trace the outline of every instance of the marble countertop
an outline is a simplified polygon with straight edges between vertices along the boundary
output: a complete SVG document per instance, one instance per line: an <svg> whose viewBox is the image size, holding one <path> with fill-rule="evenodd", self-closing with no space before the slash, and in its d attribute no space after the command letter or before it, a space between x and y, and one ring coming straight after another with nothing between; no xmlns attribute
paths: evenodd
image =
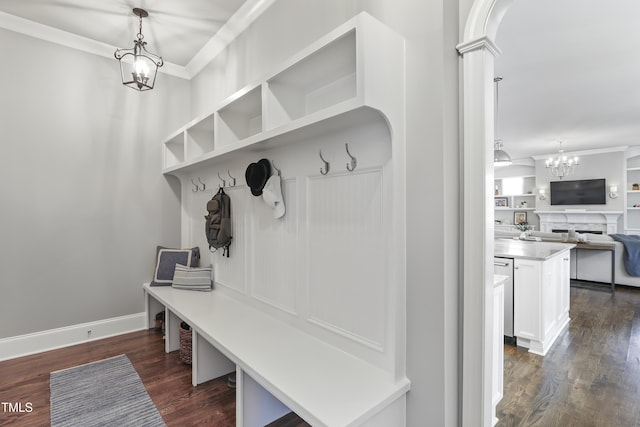
<svg viewBox="0 0 640 427"><path fill-rule="evenodd" d="M494 243L494 256L498 257L509 258L531 259L536 260L545 260L560 254L577 246L572 243L526 241L510 239L496 239Z"/></svg>

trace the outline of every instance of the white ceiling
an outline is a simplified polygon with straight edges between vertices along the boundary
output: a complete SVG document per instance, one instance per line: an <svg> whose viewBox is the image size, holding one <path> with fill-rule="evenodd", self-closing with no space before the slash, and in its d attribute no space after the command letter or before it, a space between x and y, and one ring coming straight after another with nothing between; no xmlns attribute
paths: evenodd
<svg viewBox="0 0 640 427"><path fill-rule="evenodd" d="M640 2L636 0L527 0L515 1L507 12L498 30L496 42L502 53L496 60L496 75L504 78L499 85L498 137L503 141L505 150L515 159L557 152L558 140L562 140L565 151L571 151L631 145L640 145Z"/></svg>
<svg viewBox="0 0 640 427"><path fill-rule="evenodd" d="M640 0L520 0L512 3L499 28L496 41L503 53L496 59L496 75L503 77L499 90L498 136L514 160L556 152L561 139L566 152L627 145L640 145ZM143 7L151 15L143 21L143 32L149 51L162 55L166 65L160 70L189 79L275 0L0 0L0 27L65 44L110 57L115 49L131 47L138 30L138 19L132 12L132 7Z"/></svg>
<svg viewBox="0 0 640 427"><path fill-rule="evenodd" d="M87 51L99 50L98 54L112 57L116 48L131 48L138 32L139 18L131 12L135 6L148 10L149 16L143 19L142 30L149 51L162 56L167 68L159 70L189 78L214 54L219 51L271 4L272 0L62 0L0 0L0 27L64 44L85 46ZM208 59L199 57L208 54Z"/></svg>

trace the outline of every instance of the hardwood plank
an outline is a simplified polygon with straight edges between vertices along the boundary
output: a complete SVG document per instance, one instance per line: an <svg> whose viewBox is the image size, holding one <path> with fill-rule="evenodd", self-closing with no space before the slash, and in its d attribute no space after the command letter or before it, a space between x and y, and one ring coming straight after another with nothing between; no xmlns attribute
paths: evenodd
<svg viewBox="0 0 640 427"><path fill-rule="evenodd" d="M227 427L235 424L235 390L226 386L226 377L210 381L195 388L191 384L191 368L179 360L177 351L166 355L164 351L164 342L160 333L152 330L133 333L20 358L0 363L0 402L31 402L34 411L27 413L11 413L0 410L0 426L48 426L50 418L50 405L49 378L50 372L126 353L141 378L148 392L168 426L203 425L222 426Z"/></svg>
<svg viewBox="0 0 640 427"><path fill-rule="evenodd" d="M498 426L590 426L597 427L640 425L640 288L618 287L615 295L585 288L571 288L571 323L545 357L530 354L524 349L505 344L504 383L504 396L497 409Z"/></svg>
<svg viewBox="0 0 640 427"><path fill-rule="evenodd" d="M179 360L177 351L168 354L164 352L164 342L160 332L150 330L137 332L11 360L0 363L0 402L22 403L23 409L29 401L33 408L32 412L7 412L0 405L0 426L48 426L50 418L50 402L49 379L50 372L126 353L141 378L151 398L168 426L200 426L229 427L235 425L235 389L228 388L226 376L193 387L191 383L191 368ZM309 425L293 413L288 416L273 422L271 427L304 427Z"/></svg>

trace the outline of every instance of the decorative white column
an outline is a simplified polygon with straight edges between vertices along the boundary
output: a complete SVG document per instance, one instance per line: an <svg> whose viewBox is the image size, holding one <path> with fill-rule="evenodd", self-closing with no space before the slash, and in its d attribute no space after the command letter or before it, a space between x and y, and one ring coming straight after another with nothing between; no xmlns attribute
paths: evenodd
<svg viewBox="0 0 640 427"><path fill-rule="evenodd" d="M493 145L487 142L493 140L493 76L493 57L499 52L489 38L485 37L457 47L463 56L465 89L463 104L464 108L463 181L463 204L464 208L463 225L463 260L462 265L464 282L463 297L462 412L462 426L478 425L478 420L482 420L482 426L491 426L493 422L491 391L492 379L493 357L491 344L493 340L493 240L489 234L494 220L493 191L494 176L492 150Z"/></svg>
<svg viewBox="0 0 640 427"><path fill-rule="evenodd" d="M463 250L461 263L463 304L462 367L461 423L462 427L479 426L488 427L493 425L492 404L491 400L492 366L493 276L493 184L493 104L494 57L500 53L493 42L499 24L513 0L475 0L467 18L462 43L456 47L462 56L463 86L463 196Z"/></svg>

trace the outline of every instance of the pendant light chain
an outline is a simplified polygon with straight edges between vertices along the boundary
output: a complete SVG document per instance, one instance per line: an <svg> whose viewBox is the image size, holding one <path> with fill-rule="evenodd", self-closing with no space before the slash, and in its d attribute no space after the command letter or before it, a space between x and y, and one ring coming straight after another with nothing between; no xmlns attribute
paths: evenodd
<svg viewBox="0 0 640 427"><path fill-rule="evenodd" d="M499 103L499 82L504 78L497 76L499 77L494 77L495 89L495 99L494 106L495 104L494 119L494 166L507 166L513 163L508 153L506 153L503 149L502 141L498 138L498 131Z"/></svg>
<svg viewBox="0 0 640 427"><path fill-rule="evenodd" d="M144 37L144 35L142 33L142 14L140 14L139 17L139 31L137 35L138 40L142 40Z"/></svg>
<svg viewBox="0 0 640 427"><path fill-rule="evenodd" d="M498 136L498 128L499 106L499 83L503 78L498 76L494 78L495 86L495 94L496 92L495 101L495 127L494 132L496 141L500 141L500 140Z"/></svg>

